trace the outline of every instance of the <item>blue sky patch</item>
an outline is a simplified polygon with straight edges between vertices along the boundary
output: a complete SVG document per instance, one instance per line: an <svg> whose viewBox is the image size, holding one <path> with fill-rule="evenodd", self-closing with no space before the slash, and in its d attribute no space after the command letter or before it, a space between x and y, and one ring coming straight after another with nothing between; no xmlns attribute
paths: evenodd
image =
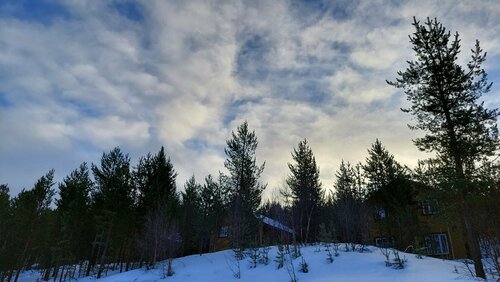
<svg viewBox="0 0 500 282"><path fill-rule="evenodd" d="M208 146L207 142L204 140L197 138L192 138L185 141L184 144L186 147L196 151L201 151L207 148Z"/></svg>
<svg viewBox="0 0 500 282"><path fill-rule="evenodd" d="M116 11L125 17L132 21L141 22L145 19L142 13L141 8L138 4L130 1L126 1L128 2L117 2L112 4L112 8L116 9Z"/></svg>
<svg viewBox="0 0 500 282"><path fill-rule="evenodd" d="M6 94L1 92L0 93L0 107L4 108L8 108L12 106L13 105L8 99L7 101Z"/></svg>
<svg viewBox="0 0 500 282"><path fill-rule="evenodd" d="M0 4L0 17L14 18L30 22L36 22L49 25L56 19L66 19L70 18L70 12L63 6L55 1L37 0L35 1L31 0L2 0Z"/></svg>

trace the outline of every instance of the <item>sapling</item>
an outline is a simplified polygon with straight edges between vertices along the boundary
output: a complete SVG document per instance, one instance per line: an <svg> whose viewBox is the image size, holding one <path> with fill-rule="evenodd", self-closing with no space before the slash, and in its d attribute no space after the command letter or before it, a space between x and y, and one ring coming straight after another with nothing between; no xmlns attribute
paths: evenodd
<svg viewBox="0 0 500 282"><path fill-rule="evenodd" d="M260 258L260 255L259 248L255 247L251 247L248 252L248 255L250 259L250 268L256 268L257 266L257 264Z"/></svg>
<svg viewBox="0 0 500 282"><path fill-rule="evenodd" d="M308 273L309 269L308 271L308 265L303 256L302 255L302 259L300 265L300 271L304 273Z"/></svg>
<svg viewBox="0 0 500 282"><path fill-rule="evenodd" d="M270 247L268 246L263 246L260 251L260 257L259 262L265 265L269 264L269 253Z"/></svg>
<svg viewBox="0 0 500 282"><path fill-rule="evenodd" d="M390 260L390 249L385 247L381 247L379 248L382 254L385 258L385 265L388 267L392 266L392 264Z"/></svg>
<svg viewBox="0 0 500 282"><path fill-rule="evenodd" d="M334 259L330 248L330 244L326 244L325 249L327 253L327 262L329 263L333 263Z"/></svg>
<svg viewBox="0 0 500 282"><path fill-rule="evenodd" d="M294 259L300 257L301 255L301 249L299 244L295 243L293 245L293 250L292 255Z"/></svg>
<svg viewBox="0 0 500 282"><path fill-rule="evenodd" d="M397 269L403 269L405 266L406 259L403 257L402 259L399 254L399 253L400 252L395 249L393 249L393 253L395 258L394 257L394 262L393 267Z"/></svg>
<svg viewBox="0 0 500 282"><path fill-rule="evenodd" d="M278 245L278 249L277 254L275 260L275 261L277 264L277 268L279 269L283 267L285 262L285 249L283 245Z"/></svg>

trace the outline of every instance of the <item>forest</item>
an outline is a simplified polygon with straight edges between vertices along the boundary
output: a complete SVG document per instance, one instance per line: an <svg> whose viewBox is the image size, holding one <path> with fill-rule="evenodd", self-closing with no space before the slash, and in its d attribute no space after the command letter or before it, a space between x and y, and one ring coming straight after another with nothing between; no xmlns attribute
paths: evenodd
<svg viewBox="0 0 500 282"><path fill-rule="evenodd" d="M214 239L222 226L228 224L232 250L243 250L259 245L258 214L281 221L294 230L294 235L281 243L305 244L322 241L331 241L358 244L373 244L369 237L374 211L369 200L374 193L398 180L410 180L430 187L429 193L438 200L443 216L435 220L459 222L463 230L470 258L474 263L474 272L477 277L485 277L483 261L485 243L493 247L487 254L497 262L500 255L500 174L498 158L498 133L496 121L499 111L487 109L480 99L492 87L482 66L487 56L477 41L468 64L461 66L458 62L460 43L459 34L452 35L435 19L427 19L424 23L414 19L415 32L409 37L416 58L388 84L402 90L410 103L410 107L401 110L415 118L409 129L424 132L424 136L413 141L420 150L433 154L413 168L400 164L378 138L367 151L367 158L357 163L342 162L337 170L335 183L320 183L320 170L311 147L306 139L301 140L291 151L288 175L277 199L262 199L262 193L268 186L259 179L265 168L265 161L255 159L259 144L256 134L245 121L235 129L226 142L224 165L227 171L205 176L203 182L198 183L193 175L182 187L177 187L175 165L168 156L168 148L144 155L132 167L130 157L119 146L103 153L101 159L95 163L84 162L58 183L54 183L54 170L49 171L34 182L33 187L11 197L7 183L0 185L0 281L17 281L21 272L30 269L41 270L43 280L64 281L91 275L101 278L110 270L127 271L131 269L154 267L158 261L193 254L216 251ZM169 262L167 276L174 273Z"/></svg>

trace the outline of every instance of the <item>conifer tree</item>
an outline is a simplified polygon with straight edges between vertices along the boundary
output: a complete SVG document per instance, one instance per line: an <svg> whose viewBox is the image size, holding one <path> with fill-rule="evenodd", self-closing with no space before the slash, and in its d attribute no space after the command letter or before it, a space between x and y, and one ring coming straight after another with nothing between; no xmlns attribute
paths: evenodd
<svg viewBox="0 0 500 282"><path fill-rule="evenodd" d="M218 181L214 180L212 176L208 175L205 179L205 184L201 187L200 196L200 215L203 216L198 228L200 243L200 251L214 251L214 246L211 238L214 232L218 232L219 225L222 224L222 220L225 210L225 201L223 193L221 179Z"/></svg>
<svg viewBox="0 0 500 282"><path fill-rule="evenodd" d="M130 244L133 240L133 235L134 225L130 223L135 221L133 212L134 194L133 186L131 181L130 164L130 159L128 155L123 153L120 148L116 147L108 153L103 153L100 166L92 164L92 169L96 185L93 208L96 216L97 225L96 229L97 233L94 242L94 248L93 257L90 266L97 262L99 265L97 276L99 279L105 269L106 264L112 261L121 261L120 266L127 259L124 254L129 253Z"/></svg>
<svg viewBox="0 0 500 282"><path fill-rule="evenodd" d="M201 185L196 182L194 175L189 179L188 179L184 186L184 190L181 194L182 200L181 208L183 217L182 218L182 229L181 229L183 241L182 253L187 254L191 254L199 250L198 244L200 243L199 237L202 235L199 231L199 226L203 223L201 211L201 198L200 200Z"/></svg>
<svg viewBox="0 0 500 282"><path fill-rule="evenodd" d="M255 213L261 201L261 194L265 187L260 183L259 178L264 168L264 164L257 165L255 154L258 143L256 135L254 131L250 132L246 121L237 128L236 132L232 131L232 138L226 141L227 146L225 150L227 157L225 161L225 167L229 172L229 176L227 177L229 193L231 200L231 216L233 236L232 237L234 247L241 247L248 246L257 234L257 221Z"/></svg>
<svg viewBox="0 0 500 282"><path fill-rule="evenodd" d="M361 183L359 170L359 166L354 167L348 162L342 161L338 171L336 173L336 180L334 185L335 193L335 198L334 202L337 228L343 241L350 244L353 251L356 243L364 243L368 231L369 217L368 210L364 201L365 193L365 189L359 184Z"/></svg>
<svg viewBox="0 0 500 282"><path fill-rule="evenodd" d="M377 138L368 151L369 155L366 161L366 165L361 165L367 182L367 188L369 192L377 190L386 185L397 178L406 174L407 168L402 166L395 160L393 155L388 152L387 150Z"/></svg>
<svg viewBox="0 0 500 282"><path fill-rule="evenodd" d="M12 240L13 252L10 253L15 261L15 269L16 271L14 281L18 280L20 273L26 266L30 266L35 262L41 262L36 260L45 252L50 253L50 249L45 249L38 246L43 240L43 232L47 224L46 217L50 210L50 206L54 194L53 185L54 169L38 179L32 190L24 190L13 200L12 207L12 228L14 232L12 235L13 241Z"/></svg>
<svg viewBox="0 0 500 282"><path fill-rule="evenodd" d="M58 255L62 264L66 264L75 263L86 259L90 256L91 244L94 230L91 208L91 195L93 187L92 181L90 178L89 171L86 163L82 163L79 167L70 173L59 185L59 199L56 200L56 211L58 219L60 223L60 241L65 243Z"/></svg>
<svg viewBox="0 0 500 282"><path fill-rule="evenodd" d="M176 190L176 185L175 183L177 175L170 160L165 153L164 147L161 147L160 151L155 155L148 154L140 159L138 164L134 172L134 181L138 191L138 210L141 216L145 215L150 211L156 209L160 205L167 205L167 213L171 214L172 216L176 214L179 206L179 197Z"/></svg>
<svg viewBox="0 0 500 282"><path fill-rule="evenodd" d="M307 243L311 239L316 239L318 224L318 215L323 193L319 176L319 168L316 163L312 150L308 144L306 139L299 142L298 147L293 149L292 157L296 164L288 164L291 173L287 179L287 183L290 187L293 198L293 207L298 226L298 230L301 242Z"/></svg>
<svg viewBox="0 0 500 282"><path fill-rule="evenodd" d="M12 266L11 256L7 254L9 254L9 243L11 239L11 230L10 226L11 222L11 208L10 203L9 188L7 184L1 184L0 187L0 281L4 281L8 274L8 272Z"/></svg>
<svg viewBox="0 0 500 282"><path fill-rule="evenodd" d="M413 24L415 31L409 38L417 58L408 62L407 70L398 72L397 81L387 81L391 86L403 89L411 106L403 111L413 115L417 123L409 128L425 131L425 136L414 141L416 146L421 150L435 152L449 170L448 180L446 184L441 185L457 203L458 208L471 257L474 261L476 276L485 278L477 234L471 223L471 212L467 198L475 192L469 176L474 172L477 161L494 153L498 146L498 132L496 124L497 110L487 110L479 99L490 90L491 86L488 82L486 73L482 66L486 57L477 40L472 52L471 60L464 68L457 62L461 46L458 32L454 36L436 19L427 19L426 23L421 23L414 18Z"/></svg>

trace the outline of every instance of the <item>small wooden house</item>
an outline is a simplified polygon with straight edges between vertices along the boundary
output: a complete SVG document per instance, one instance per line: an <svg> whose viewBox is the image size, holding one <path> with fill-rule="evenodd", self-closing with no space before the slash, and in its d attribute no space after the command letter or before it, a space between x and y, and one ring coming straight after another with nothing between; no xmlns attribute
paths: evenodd
<svg viewBox="0 0 500 282"><path fill-rule="evenodd" d="M294 232L293 230L284 224L279 221L263 215L257 215L256 218L258 219L259 229L259 241L258 243L262 246L267 245L271 245L281 243L288 243L292 240ZM217 236L213 239L215 243L215 251L218 251L228 249L232 247L231 240L231 225L229 220L225 220L223 224L220 225L217 234Z"/></svg>
<svg viewBox="0 0 500 282"><path fill-rule="evenodd" d="M464 237L459 223L452 220L446 221L441 218L437 220L439 213L439 201L432 197L431 188L421 183L405 179L397 179L369 195L368 201L373 211L374 220L370 232L370 237L374 245L384 247L394 247L404 251L414 251L421 250L424 254L441 258L454 259L467 258L467 252Z"/></svg>

